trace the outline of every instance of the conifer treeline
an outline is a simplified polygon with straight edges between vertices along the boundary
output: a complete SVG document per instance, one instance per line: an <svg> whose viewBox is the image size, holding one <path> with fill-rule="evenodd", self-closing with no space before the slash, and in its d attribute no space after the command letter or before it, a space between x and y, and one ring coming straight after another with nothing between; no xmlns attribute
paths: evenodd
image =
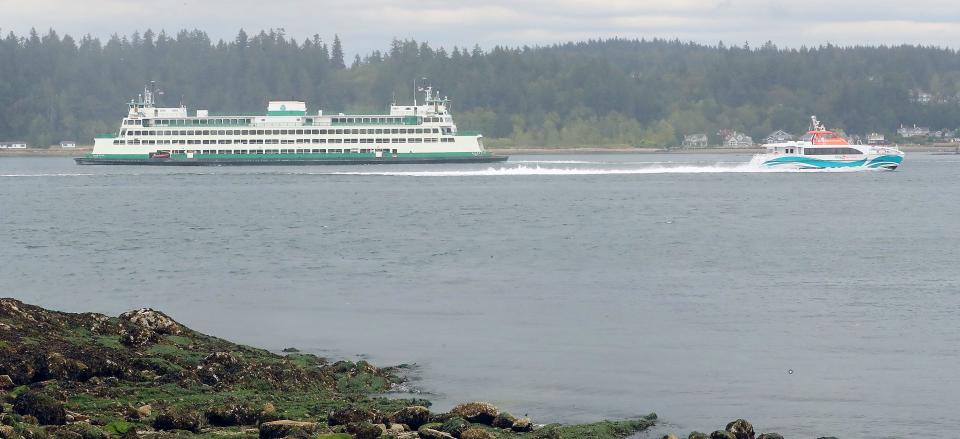
<svg viewBox="0 0 960 439"><path fill-rule="evenodd" d="M487 137L520 146L623 145L676 145L686 133L709 133L713 141L721 128L742 131L759 138L774 130L804 131L810 114L817 114L828 126L859 134L875 131L890 134L901 124L919 124L937 129L960 127L960 56L955 50L916 46L782 49L768 43L761 47L713 46L662 40L603 40L530 48L436 48L409 40L392 42L387 52L375 51L345 64L342 42L336 36L329 45L319 35L300 41L289 37L281 30L262 31L252 36L241 30L233 41L213 41L204 31L181 31L175 35L150 31L125 37L114 36L105 42L87 35L79 40L50 31L42 36L34 31L23 37L10 33L0 41L0 140L26 140L35 145L50 145L66 138L89 144L95 134L115 131L128 101L153 79L165 91L161 103L174 106L182 100L187 106L219 112L264 112L267 99L304 99L312 111L321 107L327 112L382 112L394 97L402 103L412 99L412 80L426 76L443 94L451 96L460 129L481 130ZM928 93L929 102L918 102L918 92Z"/></svg>

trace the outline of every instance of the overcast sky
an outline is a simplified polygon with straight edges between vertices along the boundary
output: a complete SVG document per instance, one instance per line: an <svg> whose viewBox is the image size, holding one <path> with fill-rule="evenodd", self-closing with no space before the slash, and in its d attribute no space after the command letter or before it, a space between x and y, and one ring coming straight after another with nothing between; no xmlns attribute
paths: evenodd
<svg viewBox="0 0 960 439"><path fill-rule="evenodd" d="M288 35L300 40L317 33L328 42L339 33L348 53L366 53L374 49L387 49L392 38L410 38L449 48L455 46L534 45L605 37L650 38L654 37L677 38L712 44L721 40L728 44L759 44L769 39L781 46L817 45L828 42L841 45L910 43L960 48L960 0L794 0L472 0L421 0L417 1L365 0L134 0L0 0L0 31L25 34L32 26L43 32L52 27L61 34L107 36L113 33L126 34L149 28L173 33L182 28L206 30L214 39L232 39L241 27L251 33L270 28L284 28Z"/></svg>

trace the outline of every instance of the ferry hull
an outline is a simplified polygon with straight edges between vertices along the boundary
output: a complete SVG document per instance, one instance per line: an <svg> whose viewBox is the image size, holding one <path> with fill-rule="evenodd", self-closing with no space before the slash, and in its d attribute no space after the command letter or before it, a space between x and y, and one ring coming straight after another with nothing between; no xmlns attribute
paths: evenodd
<svg viewBox="0 0 960 439"><path fill-rule="evenodd" d="M763 166L770 168L807 170L826 169L875 169L894 170L898 168L902 162L903 157L896 155L883 155L868 159L852 160L828 160L813 158L802 156L782 156L769 160L763 161Z"/></svg>
<svg viewBox="0 0 960 439"><path fill-rule="evenodd" d="M262 158L195 158L191 159L183 158L120 158L98 157L78 157L73 159L80 165L139 165L162 166L285 166L338 165L402 164L431 164L454 163L487 163L502 162L508 160L508 156L492 155L480 156L419 157L345 158Z"/></svg>

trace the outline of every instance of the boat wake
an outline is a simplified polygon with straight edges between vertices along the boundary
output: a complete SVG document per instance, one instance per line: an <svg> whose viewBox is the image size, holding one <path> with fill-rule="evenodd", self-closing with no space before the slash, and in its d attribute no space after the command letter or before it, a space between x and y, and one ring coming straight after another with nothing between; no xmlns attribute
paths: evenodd
<svg viewBox="0 0 960 439"><path fill-rule="evenodd" d="M331 175L384 176L423 177L486 177L509 176L567 176L590 175L623 175L646 174L696 174L719 173L784 173L807 172L850 172L850 170L825 169L821 170L804 170L768 168L752 162L750 163L702 165L688 165L684 164L670 165L655 165L626 168L557 167L541 166L529 166L525 165L493 167L475 170L409 171L345 171L328 173Z"/></svg>
<svg viewBox="0 0 960 439"><path fill-rule="evenodd" d="M16 177L69 177L88 176L92 176L96 174L82 173L45 173L43 174L0 174L0 177L5 177L9 178Z"/></svg>

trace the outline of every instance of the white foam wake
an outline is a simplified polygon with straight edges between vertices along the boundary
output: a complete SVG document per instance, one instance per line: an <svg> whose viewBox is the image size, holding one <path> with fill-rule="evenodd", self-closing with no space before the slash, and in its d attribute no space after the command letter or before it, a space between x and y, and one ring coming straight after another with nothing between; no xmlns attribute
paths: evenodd
<svg viewBox="0 0 960 439"><path fill-rule="evenodd" d="M0 174L0 177L64 177L87 176L92 176L96 174L70 173L46 173L44 174Z"/></svg>
<svg viewBox="0 0 960 439"><path fill-rule="evenodd" d="M523 165L516 166L490 167L485 169L471 170L415 171L352 171L332 172L333 175L389 176L432 177L472 177L495 176L553 176L576 175L619 175L642 174L661 174L676 173L680 174L701 173L747 173L770 172L783 172L783 170L772 169L761 167L748 163L742 163L733 165L687 165L665 166L661 165L631 168L612 169L608 168L585 168L529 166Z"/></svg>

